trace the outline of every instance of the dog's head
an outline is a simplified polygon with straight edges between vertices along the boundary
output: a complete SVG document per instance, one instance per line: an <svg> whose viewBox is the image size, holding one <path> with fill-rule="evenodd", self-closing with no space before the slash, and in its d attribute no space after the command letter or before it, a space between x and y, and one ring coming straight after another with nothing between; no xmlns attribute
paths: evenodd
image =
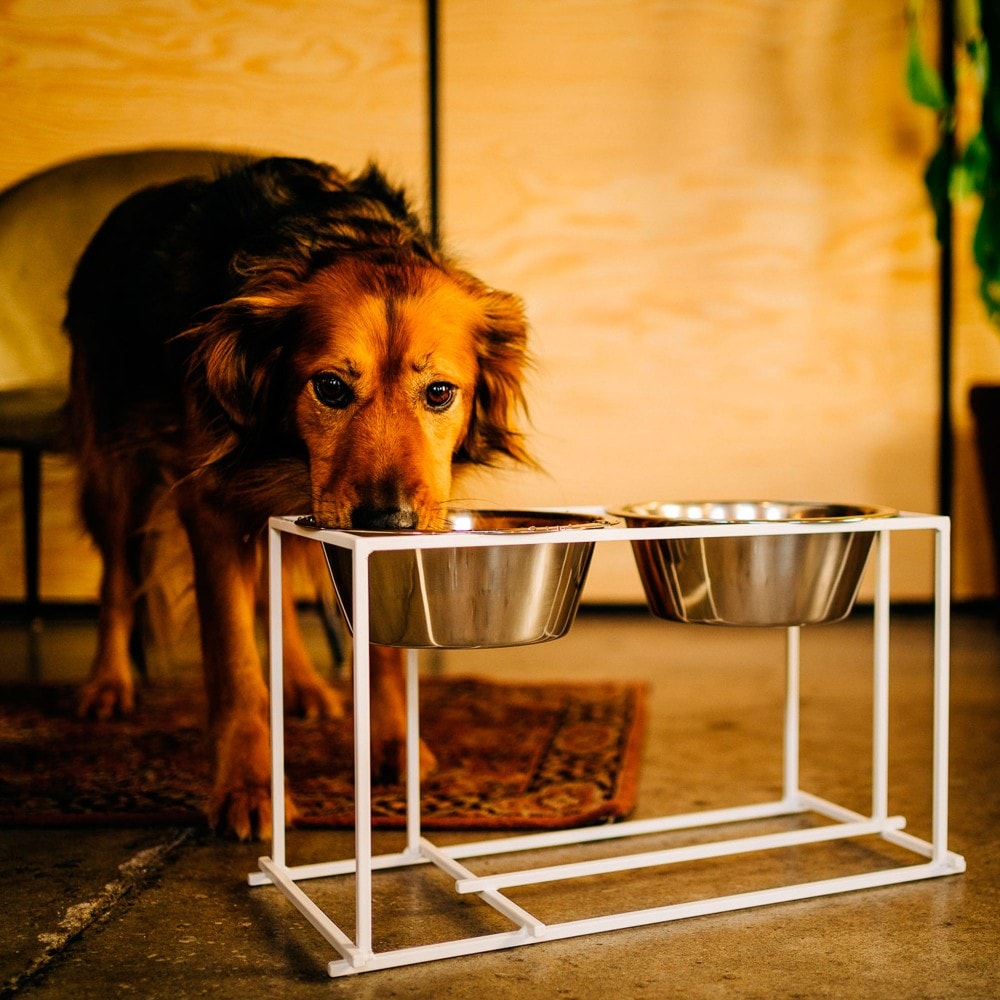
<svg viewBox="0 0 1000 1000"><path fill-rule="evenodd" d="M347 259L317 272L305 285L300 316L302 327L287 370L294 425L308 452L313 515L320 524L381 529L431 528L440 525L444 505L450 496L453 466L470 463L488 464L500 455L525 458L513 419L520 404L526 335L522 308L514 297L491 290L462 272L410 262L373 268L362 260Z"/></svg>
<svg viewBox="0 0 1000 1000"><path fill-rule="evenodd" d="M280 503L288 503L289 486L294 479L298 514L307 488L310 512L321 526L384 530L440 528L456 467L493 464L503 458L530 463L517 428L517 413L523 409L522 381L527 363L525 317L520 299L488 287L470 275L441 261L409 255L401 259L344 256L304 277L271 273L267 289L233 299L202 327L195 359L202 388L221 411L214 424L227 424L227 440L216 449L226 462L256 453L273 461L297 450L306 463L308 486L293 471L297 463L285 463L288 481Z"/></svg>

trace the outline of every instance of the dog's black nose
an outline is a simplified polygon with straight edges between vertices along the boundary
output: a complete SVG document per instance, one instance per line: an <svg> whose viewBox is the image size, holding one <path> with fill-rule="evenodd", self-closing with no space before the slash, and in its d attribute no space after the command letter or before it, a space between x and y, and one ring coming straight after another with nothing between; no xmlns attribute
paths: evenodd
<svg viewBox="0 0 1000 1000"><path fill-rule="evenodd" d="M353 510L351 516L351 527L360 530L411 530L417 527L417 512L408 506L396 507L378 507L362 505Z"/></svg>

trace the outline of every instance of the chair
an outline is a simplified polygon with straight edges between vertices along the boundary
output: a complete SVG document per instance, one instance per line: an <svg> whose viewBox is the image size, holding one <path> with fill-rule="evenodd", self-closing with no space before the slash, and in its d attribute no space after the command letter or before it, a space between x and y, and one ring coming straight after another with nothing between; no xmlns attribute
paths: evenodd
<svg viewBox="0 0 1000 1000"><path fill-rule="evenodd" d="M0 191L0 448L20 452L26 616L34 622L41 613L39 585L41 462L43 454L64 450L63 411L68 394L69 344L62 331L65 296L77 259L110 209L130 193L151 184L162 183L188 176L212 176L218 167L239 157L241 153L201 148L136 150L83 157L48 168Z"/></svg>

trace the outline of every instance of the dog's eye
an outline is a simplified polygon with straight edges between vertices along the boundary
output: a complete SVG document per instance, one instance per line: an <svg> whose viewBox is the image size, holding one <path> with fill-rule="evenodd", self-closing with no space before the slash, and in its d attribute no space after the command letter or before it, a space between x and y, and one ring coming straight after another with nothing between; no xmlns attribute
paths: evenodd
<svg viewBox="0 0 1000 1000"><path fill-rule="evenodd" d="M448 408L454 400L457 390L455 386L446 382L436 382L428 386L425 393L425 397L429 407L434 410L444 410Z"/></svg>
<svg viewBox="0 0 1000 1000"><path fill-rule="evenodd" d="M322 404L333 409L344 409L352 403L355 397L352 388L338 376L331 374L320 374L313 377L312 382L315 395Z"/></svg>

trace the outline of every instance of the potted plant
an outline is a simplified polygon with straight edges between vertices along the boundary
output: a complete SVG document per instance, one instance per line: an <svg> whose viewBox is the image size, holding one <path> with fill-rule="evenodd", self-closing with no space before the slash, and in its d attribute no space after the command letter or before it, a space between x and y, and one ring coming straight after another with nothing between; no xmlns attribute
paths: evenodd
<svg viewBox="0 0 1000 1000"><path fill-rule="evenodd" d="M979 294L989 320L1000 328L1000 63L991 67L991 52L1000 54L1000 5L994 0L942 0L942 74L926 58L921 36L923 0L907 0L907 84L912 100L933 110L938 118L939 144L926 169L925 181L936 215L938 239L944 246L951 238L951 203L974 198L979 207L972 238L972 255L979 272ZM981 384L972 386L969 400L976 427L976 439L993 536L994 565L1000 573L1000 384Z"/></svg>

